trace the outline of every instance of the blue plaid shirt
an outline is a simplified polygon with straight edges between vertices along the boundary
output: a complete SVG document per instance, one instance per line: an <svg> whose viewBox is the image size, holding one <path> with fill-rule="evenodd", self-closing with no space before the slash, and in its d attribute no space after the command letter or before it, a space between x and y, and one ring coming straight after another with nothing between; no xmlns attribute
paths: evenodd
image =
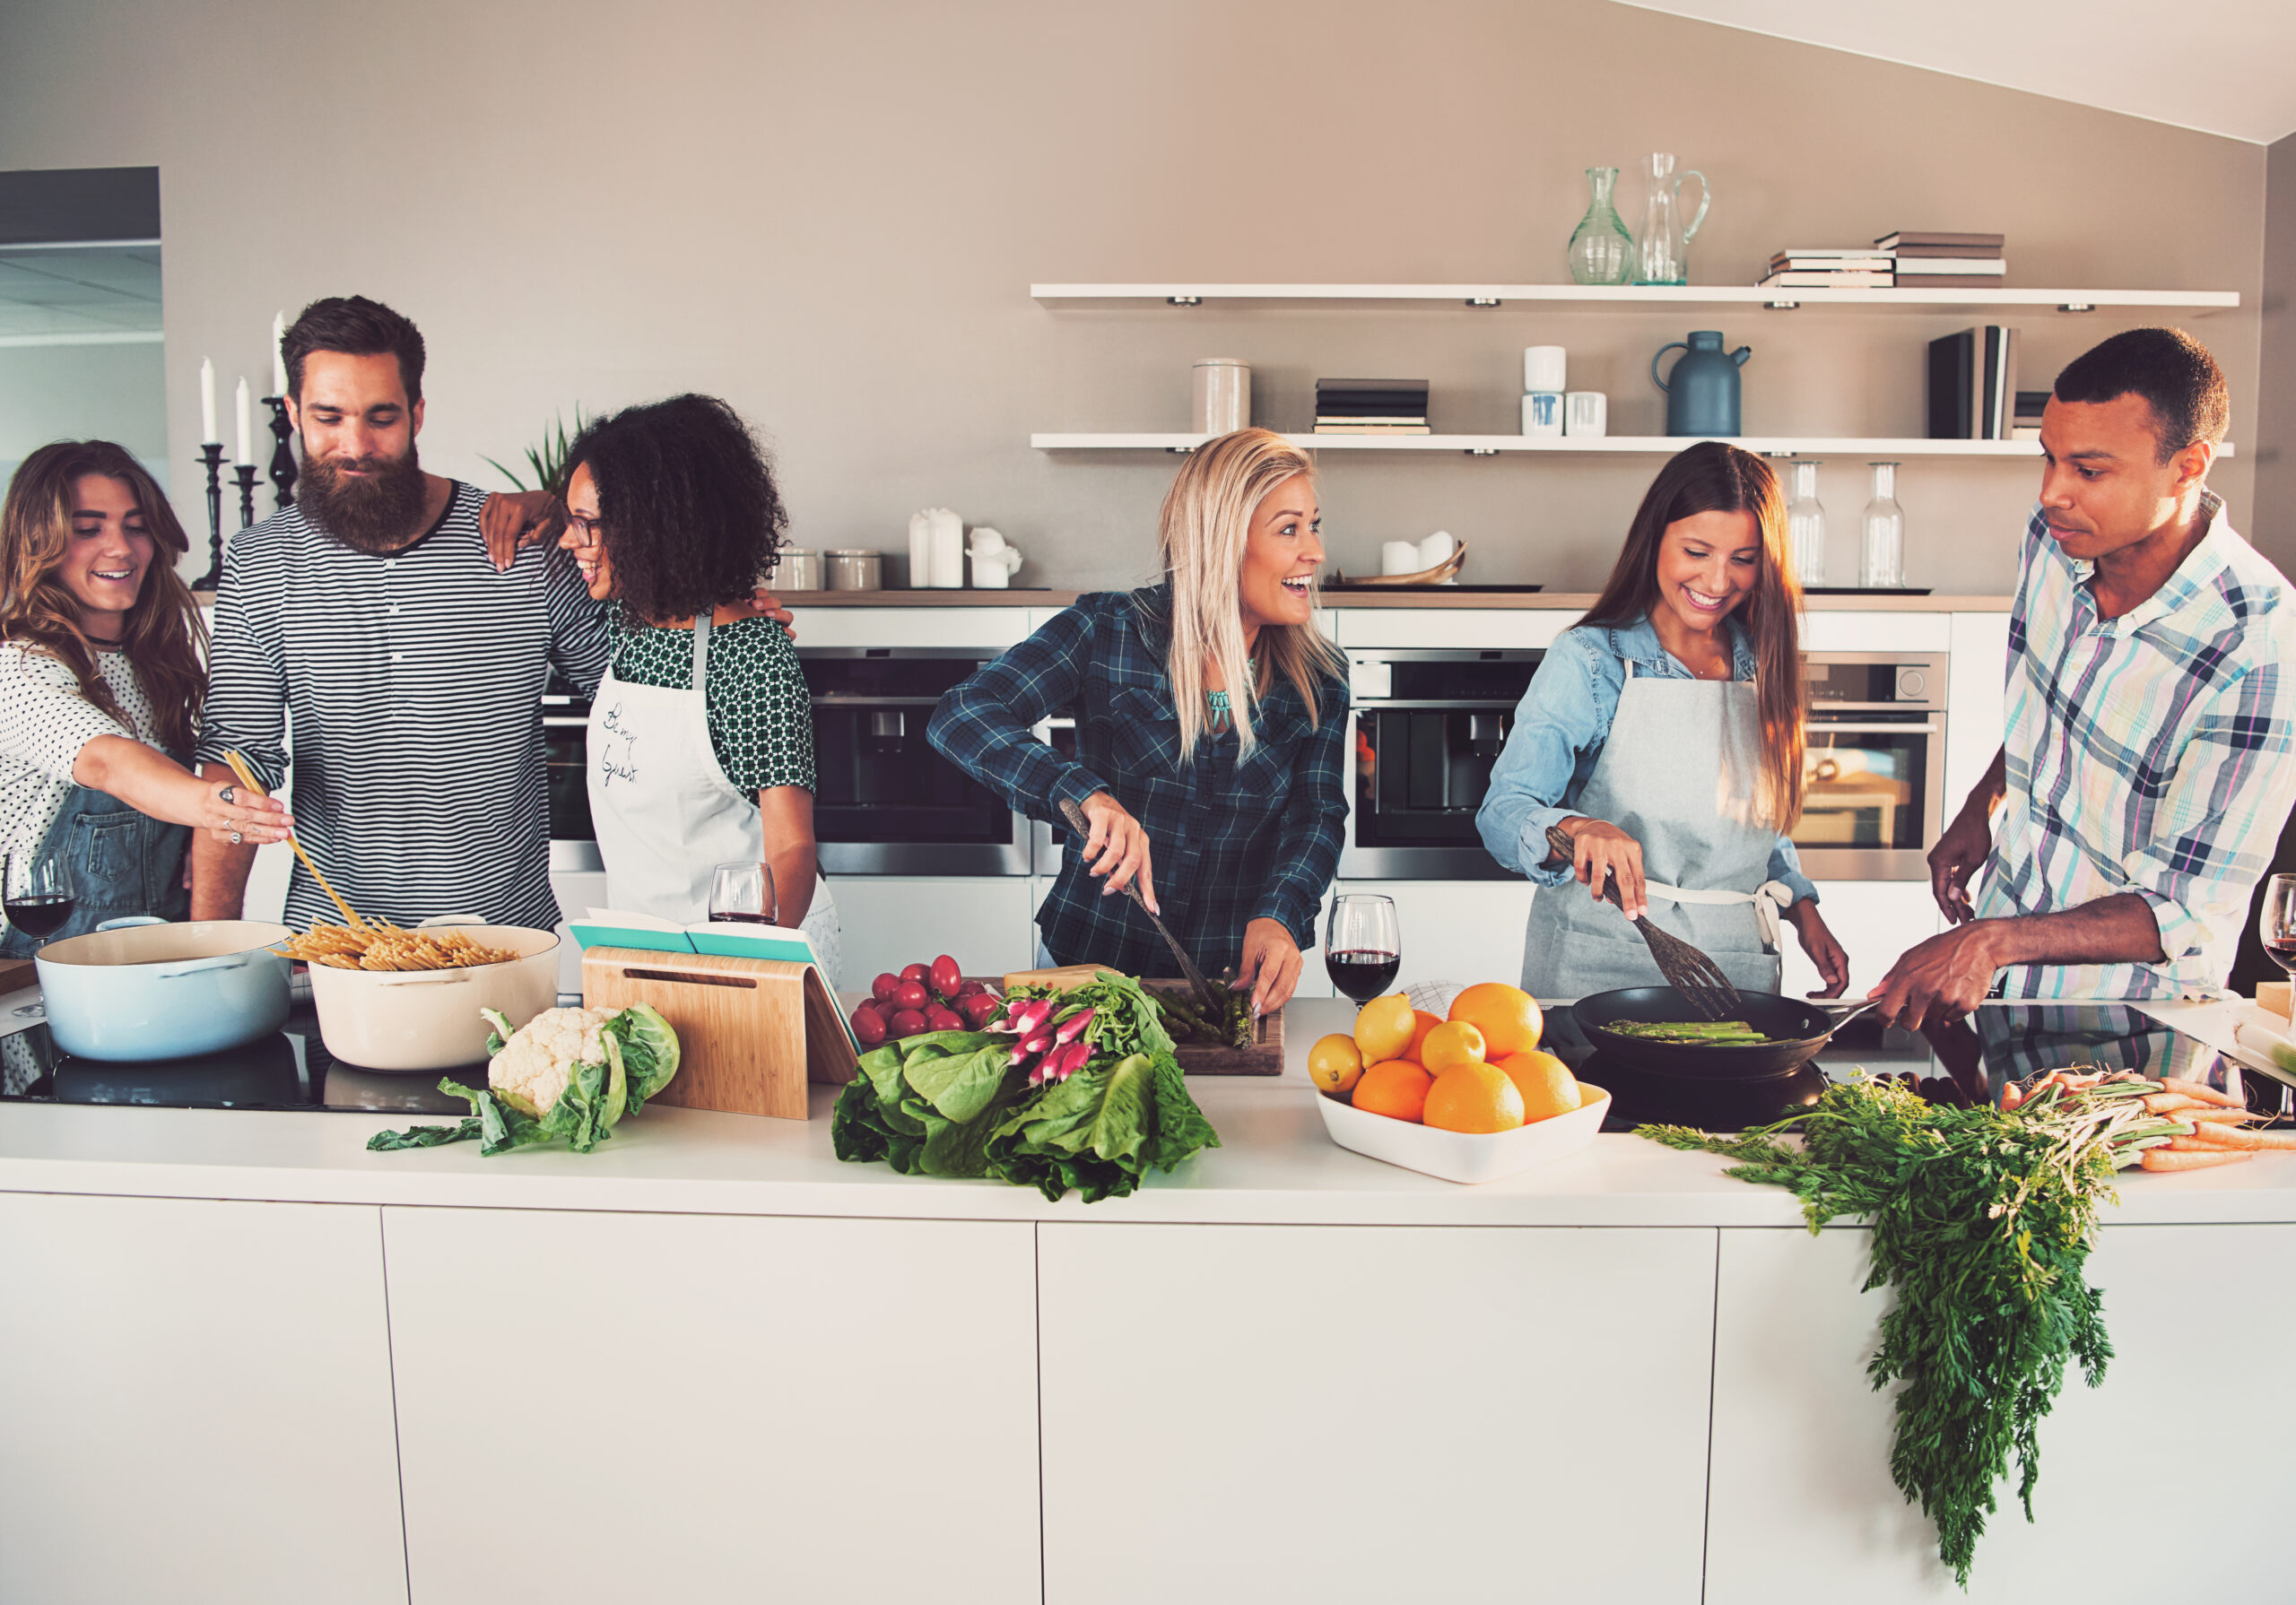
<svg viewBox="0 0 2296 1605"><path fill-rule="evenodd" d="M1235 730L1202 738L1192 763L1181 764L1172 690L1166 669L1170 599L1168 585L1132 592L1091 594L942 697L927 733L938 751L1020 811L1061 827L1060 805L1107 791L1142 823L1152 843L1152 881L1165 923L1207 975L1239 965L1245 924L1260 916L1280 920L1304 950L1316 945L1316 911L1335 872L1349 806L1344 784L1349 700L1344 683L1326 679L1313 716L1294 686L1281 679L1252 710L1257 746L1243 759ZM1169 975L1174 961L1145 916L1126 896L1106 897L1072 849L1038 916L1046 948L1058 963L1097 962L1133 974ZM1031 735L1035 723L1074 710L1079 756L1072 760Z"/></svg>
<svg viewBox="0 0 2296 1605"><path fill-rule="evenodd" d="M2257 883L2268 866L2296 790L2296 685L2288 663L2296 648L2296 614L2284 577L2231 528L2213 491L2202 504L2209 531L2157 593L2118 619L2101 620L2087 584L2094 565L2066 557L2037 508L2025 534L2009 639L2006 793L1974 912L1981 918L2041 914L2132 892L2152 907L2166 962L2093 966L2015 966L2001 973L2002 992L2011 998L2176 999L2222 989Z"/></svg>

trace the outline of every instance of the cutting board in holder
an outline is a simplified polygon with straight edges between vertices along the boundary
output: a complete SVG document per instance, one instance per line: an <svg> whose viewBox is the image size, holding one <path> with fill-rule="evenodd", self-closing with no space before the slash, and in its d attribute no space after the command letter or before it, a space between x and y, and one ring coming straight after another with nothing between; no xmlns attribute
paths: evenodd
<svg viewBox="0 0 2296 1605"><path fill-rule="evenodd" d="M682 1053L678 1073L653 1101L687 1107L802 1120L808 1116L808 1081L841 1085L857 1071L857 1060L836 1002L814 966L738 957L594 946L583 954L584 1007L612 1011L642 1001L658 1009L679 1036Z"/></svg>

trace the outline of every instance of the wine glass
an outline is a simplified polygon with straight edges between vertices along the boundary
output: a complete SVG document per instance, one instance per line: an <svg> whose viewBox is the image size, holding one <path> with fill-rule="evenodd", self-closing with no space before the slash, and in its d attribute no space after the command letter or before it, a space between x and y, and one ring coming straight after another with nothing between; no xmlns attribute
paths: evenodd
<svg viewBox="0 0 2296 1605"><path fill-rule="evenodd" d="M62 855L44 851L0 855L0 903L10 924L37 941L36 951L71 919L76 902L76 889L69 861Z"/></svg>
<svg viewBox="0 0 2296 1605"><path fill-rule="evenodd" d="M2284 971L2296 976L2296 873L2279 873L2269 876L2259 907L2257 934L2266 954Z"/></svg>
<svg viewBox="0 0 2296 1605"><path fill-rule="evenodd" d="M774 880L770 865L754 862L720 863L715 868L708 915L711 922L734 922L771 924L777 922L777 905Z"/></svg>
<svg viewBox="0 0 2296 1605"><path fill-rule="evenodd" d="M1360 1005L1385 993L1396 978L1400 966L1400 941L1396 906L1389 897L1367 894L1346 894L1335 898L1328 920L1325 950L1327 973L1336 989Z"/></svg>

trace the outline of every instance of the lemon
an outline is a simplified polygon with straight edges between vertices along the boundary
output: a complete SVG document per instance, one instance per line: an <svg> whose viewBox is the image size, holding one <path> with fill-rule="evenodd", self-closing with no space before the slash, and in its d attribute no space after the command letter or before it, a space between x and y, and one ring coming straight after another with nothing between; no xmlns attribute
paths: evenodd
<svg viewBox="0 0 2296 1605"><path fill-rule="evenodd" d="M1363 1060L1353 1038L1343 1034L1331 1034L1321 1038L1310 1048L1307 1070L1311 1082L1321 1091L1345 1094L1353 1088L1362 1072Z"/></svg>
<svg viewBox="0 0 2296 1605"><path fill-rule="evenodd" d="M1436 1076L1460 1064L1484 1062L1487 1045L1480 1029L1469 1021L1455 1020L1441 1024L1430 1030L1422 1045L1422 1063Z"/></svg>
<svg viewBox="0 0 2296 1605"><path fill-rule="evenodd" d="M1399 1056L1410 1045L1415 1027L1414 1014L1406 994L1397 993L1376 998L1363 1005L1358 1014L1352 1036L1364 1063L1372 1063Z"/></svg>

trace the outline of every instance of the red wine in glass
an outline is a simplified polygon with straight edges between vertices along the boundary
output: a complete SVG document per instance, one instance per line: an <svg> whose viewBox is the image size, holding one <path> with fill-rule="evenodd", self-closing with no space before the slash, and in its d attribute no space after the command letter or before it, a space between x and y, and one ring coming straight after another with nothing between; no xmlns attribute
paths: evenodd
<svg viewBox="0 0 2296 1605"><path fill-rule="evenodd" d="M772 917L763 913L735 910L712 911L709 918L714 923L747 923L770 925L776 923Z"/></svg>
<svg viewBox="0 0 2296 1605"><path fill-rule="evenodd" d="M2266 952L2283 971L2296 976L2296 874L2282 873L2272 875L2265 887L2257 915L2257 936Z"/></svg>
<svg viewBox="0 0 2296 1605"><path fill-rule="evenodd" d="M45 940L69 922L77 900L73 895L50 893L8 897L2 902L8 923L35 940Z"/></svg>
<svg viewBox="0 0 2296 1605"><path fill-rule="evenodd" d="M0 855L0 910L4 910L10 924L40 944L69 921L75 907L76 887L68 861L61 856L26 854Z"/></svg>
<svg viewBox="0 0 2296 1605"><path fill-rule="evenodd" d="M1326 970L1336 990L1361 1005L1387 992L1400 969L1400 954L1361 950L1326 950Z"/></svg>

